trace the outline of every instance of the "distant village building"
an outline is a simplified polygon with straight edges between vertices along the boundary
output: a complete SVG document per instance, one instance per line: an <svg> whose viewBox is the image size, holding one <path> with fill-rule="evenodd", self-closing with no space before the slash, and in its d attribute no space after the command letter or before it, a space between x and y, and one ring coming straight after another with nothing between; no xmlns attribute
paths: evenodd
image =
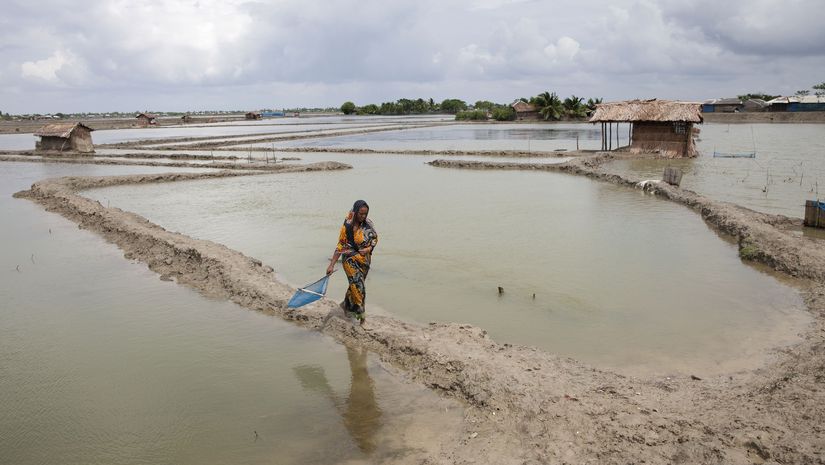
<svg viewBox="0 0 825 465"><path fill-rule="evenodd" d="M528 103L521 100L517 100L517 101L511 104L511 106L515 112L517 120L533 119L537 119L539 115L538 109L533 105Z"/></svg>
<svg viewBox="0 0 825 465"><path fill-rule="evenodd" d="M618 126L613 130L613 123L631 123L629 146L621 147L634 153L657 153L669 158L686 157L693 157L697 155L694 138L698 131L692 125L703 122L700 103L685 102L651 99L653 100L636 100L598 104L590 123L602 123L602 150L612 149L613 133L618 140Z"/></svg>
<svg viewBox="0 0 825 465"><path fill-rule="evenodd" d="M247 112L245 115L245 119L248 120L258 120L262 119L262 117L260 113L256 112Z"/></svg>
<svg viewBox="0 0 825 465"><path fill-rule="evenodd" d="M749 99L742 104L742 110L746 112L761 112L766 110L768 104L764 100L760 99Z"/></svg>
<svg viewBox="0 0 825 465"><path fill-rule="evenodd" d="M91 136L92 129L82 123L56 123L46 125L33 134L42 138L36 142L35 151L47 151L87 153L94 153L94 149Z"/></svg>
<svg viewBox="0 0 825 465"><path fill-rule="evenodd" d="M713 112L718 113L729 113L738 112L743 110L743 102L738 98L721 98L719 99L714 99L706 101L702 104L702 112L707 113Z"/></svg>
<svg viewBox="0 0 825 465"><path fill-rule="evenodd" d="M781 112L785 111L790 112L825 111L825 96L808 95L807 96L778 97L767 102L768 110L772 112Z"/></svg>
<svg viewBox="0 0 825 465"><path fill-rule="evenodd" d="M157 121L156 120L156 116L152 114L146 113L141 113L136 116L137 122L138 120L138 125L144 127L152 125L156 125Z"/></svg>

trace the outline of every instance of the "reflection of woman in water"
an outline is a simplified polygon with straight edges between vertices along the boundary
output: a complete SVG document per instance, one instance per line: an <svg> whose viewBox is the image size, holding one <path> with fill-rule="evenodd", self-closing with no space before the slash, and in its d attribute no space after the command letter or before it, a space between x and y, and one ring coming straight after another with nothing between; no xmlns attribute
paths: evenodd
<svg viewBox="0 0 825 465"><path fill-rule="evenodd" d="M365 322L365 280L370 269L371 255L378 241L378 236L372 221L367 218L369 207L365 201L359 199L353 206L340 230L339 239L337 246L327 270L327 275L332 273L339 256L344 256L343 267L347 276L349 283L345 298L341 305L348 316L353 316L359 320L362 326Z"/></svg>
<svg viewBox="0 0 825 465"><path fill-rule="evenodd" d="M357 350L347 347L347 353L351 371L351 386L348 398L344 401L333 391L328 382L322 368L306 366L292 368L305 389L317 390L328 396L342 415L344 425L352 438L363 453L368 454L376 450L375 435L380 427L382 412L376 401L373 381L369 375L367 367L367 350Z"/></svg>

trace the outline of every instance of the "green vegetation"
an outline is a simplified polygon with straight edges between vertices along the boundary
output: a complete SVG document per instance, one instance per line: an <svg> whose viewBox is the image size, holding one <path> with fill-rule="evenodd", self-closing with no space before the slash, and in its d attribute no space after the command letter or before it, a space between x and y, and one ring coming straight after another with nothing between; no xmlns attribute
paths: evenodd
<svg viewBox="0 0 825 465"><path fill-rule="evenodd" d="M564 110L563 103L555 93L544 92L531 99L529 103L533 104L538 110L540 117L546 121L557 121L561 119L564 114Z"/></svg>
<svg viewBox="0 0 825 465"><path fill-rule="evenodd" d="M825 96L825 82L823 82L815 85L811 88L815 90L815 95L820 96Z"/></svg>
<svg viewBox="0 0 825 465"><path fill-rule="evenodd" d="M747 93L749 94L739 95L736 97L742 101L746 101L750 99L758 99L768 101L773 99L779 97L779 95L773 95L761 93Z"/></svg>
<svg viewBox="0 0 825 465"><path fill-rule="evenodd" d="M355 113L356 111L356 107L354 103L350 101L348 101L341 105L341 112L345 114L345 115L349 115Z"/></svg>
<svg viewBox="0 0 825 465"><path fill-rule="evenodd" d="M591 113L595 111L597 105L602 103L603 102L603 98L598 98L594 99L590 97L587 101L586 105L588 113Z"/></svg>
<svg viewBox="0 0 825 465"><path fill-rule="evenodd" d="M419 98L414 100L403 98L393 102L384 102L379 105L375 104L369 104L357 107L352 103L353 112L362 115L399 115L435 113L440 111L440 107L431 99L426 100ZM353 102L346 102L340 109L346 114L351 114L345 112L344 106Z"/></svg>
<svg viewBox="0 0 825 465"><path fill-rule="evenodd" d="M587 116L587 112L588 108L583 103L584 99L573 95L571 97L567 98L563 101L563 106L565 115L570 118L583 118Z"/></svg>
<svg viewBox="0 0 825 465"><path fill-rule="evenodd" d="M473 106L475 109L491 111L495 108L499 106L499 105L489 101L483 100L485 101L477 101Z"/></svg>
<svg viewBox="0 0 825 465"><path fill-rule="evenodd" d="M748 260L755 260L759 254L759 250L756 246L749 242L743 242L740 246L739 253L741 259Z"/></svg>
<svg viewBox="0 0 825 465"><path fill-rule="evenodd" d="M486 110L480 109L475 110L459 111L456 115L456 120L484 121L488 120L488 114Z"/></svg>
<svg viewBox="0 0 825 465"><path fill-rule="evenodd" d="M516 119L516 113L514 109L510 106L500 106L493 109L492 112L492 118L497 121L512 121Z"/></svg>
<svg viewBox="0 0 825 465"><path fill-rule="evenodd" d="M468 108L466 103L462 100L456 99L447 99L442 102L440 107L442 112L448 113L455 114Z"/></svg>

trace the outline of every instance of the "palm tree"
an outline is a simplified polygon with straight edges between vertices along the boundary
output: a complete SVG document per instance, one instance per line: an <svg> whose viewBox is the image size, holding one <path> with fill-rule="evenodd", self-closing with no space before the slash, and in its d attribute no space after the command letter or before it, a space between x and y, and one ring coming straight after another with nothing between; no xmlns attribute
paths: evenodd
<svg viewBox="0 0 825 465"><path fill-rule="evenodd" d="M564 100L563 105L565 113L568 117L575 118L580 118L586 116L586 107L582 103L584 99L573 95L572 96Z"/></svg>
<svg viewBox="0 0 825 465"><path fill-rule="evenodd" d="M539 114L545 121L550 120L560 120L564 112L562 101L558 97L555 92L551 93L547 92L543 92L532 99L531 103L535 105L538 109Z"/></svg>
<svg viewBox="0 0 825 465"><path fill-rule="evenodd" d="M602 98L598 98L594 99L593 98L589 98L586 104L586 107L589 113L591 113L595 111L597 105L602 103L603 99Z"/></svg>

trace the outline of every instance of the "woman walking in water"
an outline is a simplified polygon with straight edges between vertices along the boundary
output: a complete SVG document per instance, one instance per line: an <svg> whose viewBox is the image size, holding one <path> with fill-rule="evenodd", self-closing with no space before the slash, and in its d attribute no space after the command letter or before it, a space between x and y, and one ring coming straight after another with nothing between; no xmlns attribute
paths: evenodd
<svg viewBox="0 0 825 465"><path fill-rule="evenodd" d="M372 253L378 241L378 236L372 221L367 218L369 211L369 205L363 200L359 200L354 203L352 210L348 214L340 230L338 244L326 272L331 274L339 257L343 256L343 267L349 282L345 298L341 305L347 316L355 317L363 326L365 322L365 280L369 271Z"/></svg>

